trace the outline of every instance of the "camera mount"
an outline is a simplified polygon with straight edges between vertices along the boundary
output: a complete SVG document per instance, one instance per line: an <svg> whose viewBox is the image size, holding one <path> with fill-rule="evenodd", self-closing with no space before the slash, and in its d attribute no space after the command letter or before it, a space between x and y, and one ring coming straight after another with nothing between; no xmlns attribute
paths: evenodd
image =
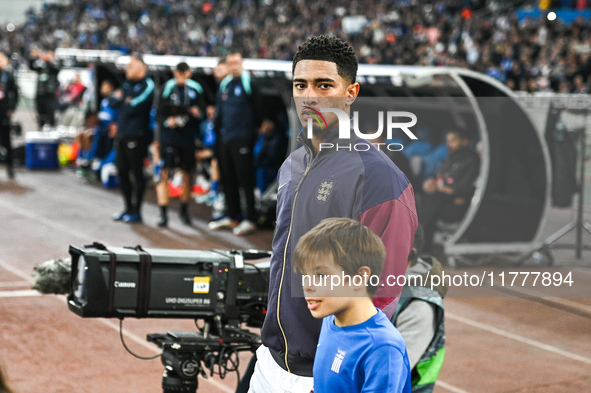
<svg viewBox="0 0 591 393"><path fill-rule="evenodd" d="M209 370L209 376L216 374L223 380L228 372L236 372L239 381L240 377L238 372L239 362L238 352L246 351L255 352L260 344L260 336L241 328L236 324L228 324L222 327L222 319L219 315L206 321L200 332L178 332L172 331L165 334L148 334L147 340L154 343L162 349L161 360L165 368L162 380L163 393L196 393L198 386L198 374L207 379L206 370ZM211 334L210 329L214 325L217 335Z"/></svg>

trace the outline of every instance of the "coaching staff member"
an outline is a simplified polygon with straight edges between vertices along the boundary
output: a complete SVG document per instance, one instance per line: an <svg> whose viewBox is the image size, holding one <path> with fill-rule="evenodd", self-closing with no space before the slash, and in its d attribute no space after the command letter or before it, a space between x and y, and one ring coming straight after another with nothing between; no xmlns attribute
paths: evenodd
<svg viewBox="0 0 591 393"><path fill-rule="evenodd" d="M225 58L229 73L221 82L216 99L217 110L214 126L217 138L216 151L220 165L221 181L226 201L227 217L210 223L209 228L213 230L224 228L232 228L235 235L244 235L250 233L256 229L256 217L254 192L255 182L255 170L253 160L253 150L257 136L257 130L260 126L262 132L273 127L273 122L263 119L265 112L262 99L256 87L251 81L250 75L243 71L241 53L232 53ZM240 190L244 193L246 212L242 211L241 207Z"/></svg>
<svg viewBox="0 0 591 393"><path fill-rule="evenodd" d="M34 50L30 52L29 67L38 74L36 94L36 107L38 114L38 122L40 130L46 124L51 126L55 126L55 112L57 108L57 100L56 93L59 88L59 84L58 75L61 67L61 63L55 60L54 51L44 51Z"/></svg>
<svg viewBox="0 0 591 393"><path fill-rule="evenodd" d="M157 226L166 227L168 223L167 208L169 200L168 181L171 169L179 168L183 179L180 199L181 203L179 214L182 222L187 225L191 224L187 203L190 199L191 185L191 176L195 169L196 164L195 153L196 148L195 137L199 129L199 119L203 117L205 105L203 88L199 83L191 79L191 72L187 63L180 62L173 73L174 77L165 83L158 106L157 121L160 127L159 148L160 159L164 160L160 180L156 187L160 216Z"/></svg>
<svg viewBox="0 0 591 393"><path fill-rule="evenodd" d="M381 277L404 275L417 224L413 189L405 176L384 153L379 151L368 142L354 136L348 140L339 139L337 117L331 113L323 113L329 127L322 129L315 126L312 139L308 139L306 129L309 109L336 108L350 114L350 106L359 93L359 84L355 82L358 65L356 55L350 46L336 37L319 36L311 38L300 46L293 60L293 94L303 130L298 137L303 146L292 153L281 167L278 178L277 225L273 241L268 308L262 331L262 345L257 352L257 363L250 384L250 392L309 392L312 385L312 369L322 322L312 317L303 298L301 275L292 270L292 253L299 238L322 220L329 217L346 217L358 220L379 236L386 247L386 259ZM396 307L401 287L379 286L373 303L391 317ZM369 144L367 151L319 149L321 142L337 144Z"/></svg>
<svg viewBox="0 0 591 393"><path fill-rule="evenodd" d="M129 223L141 222L141 209L145 188L145 181L143 169L143 164L147 154L147 148L153 139L150 127L150 114L154 93L154 81L147 76L147 68L140 55L132 55L126 69L126 79L121 88L115 91L111 99L111 105L119 110L119 117L115 142L116 150L116 162L121 190L124 198L124 211L113 216L114 220Z"/></svg>
<svg viewBox="0 0 591 393"><path fill-rule="evenodd" d="M7 174L10 179L14 179L13 154L11 140L11 126L10 121L18 102L18 88L13 74L10 65L8 58L5 54L0 52L0 145L6 149L6 156Z"/></svg>

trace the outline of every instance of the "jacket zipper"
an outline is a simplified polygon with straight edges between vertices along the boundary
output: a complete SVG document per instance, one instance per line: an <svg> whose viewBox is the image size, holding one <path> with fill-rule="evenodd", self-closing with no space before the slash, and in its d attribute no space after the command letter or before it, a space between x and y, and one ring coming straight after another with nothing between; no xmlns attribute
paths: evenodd
<svg viewBox="0 0 591 393"><path fill-rule="evenodd" d="M285 352L284 359L286 367L288 372L291 373L290 368L288 362L288 345L286 336L280 320L280 308L281 300L282 288L285 272L286 263L287 257L287 251L291 235L293 220L297 198L299 194L300 188L312 165L316 157L313 157L310 161L297 186L292 207L289 230L284 250L282 273L280 282L278 299L277 304L277 316L278 324L283 336L285 344ZM312 157L309 147L304 144L304 145L311 157Z"/></svg>

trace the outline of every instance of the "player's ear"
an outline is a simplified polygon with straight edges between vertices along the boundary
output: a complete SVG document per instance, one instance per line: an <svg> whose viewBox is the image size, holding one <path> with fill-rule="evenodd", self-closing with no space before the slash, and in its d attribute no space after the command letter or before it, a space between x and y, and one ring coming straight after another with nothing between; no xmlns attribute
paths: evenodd
<svg viewBox="0 0 591 393"><path fill-rule="evenodd" d="M345 101L347 106L351 106L355 100L359 93L359 87L360 89L359 83L353 83L349 85L348 85L346 89L346 101Z"/></svg>
<svg viewBox="0 0 591 393"><path fill-rule="evenodd" d="M367 289L368 284L369 285L371 273L371 268L367 266L362 266L358 269L357 274L361 277L361 281L359 279L360 285L353 285L355 286L354 290L359 291L363 289Z"/></svg>

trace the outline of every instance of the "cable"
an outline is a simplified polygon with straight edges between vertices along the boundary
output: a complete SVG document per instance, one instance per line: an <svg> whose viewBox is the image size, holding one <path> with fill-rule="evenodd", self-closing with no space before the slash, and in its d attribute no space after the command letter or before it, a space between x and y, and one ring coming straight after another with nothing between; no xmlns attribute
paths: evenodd
<svg viewBox="0 0 591 393"><path fill-rule="evenodd" d="M123 331L122 325L123 321L123 317L120 320L120 338L123 346L127 351L129 353L133 356L139 359L144 360L152 360L157 358L161 356L163 352L159 354L149 357L144 357L137 355L130 350L127 346L124 340L122 331Z"/></svg>
<svg viewBox="0 0 591 393"><path fill-rule="evenodd" d="M203 325L203 327L199 326L198 321L199 321L198 319L194 319L194 323L196 328L200 331L202 331L204 327Z"/></svg>
<svg viewBox="0 0 591 393"><path fill-rule="evenodd" d="M237 377L237 386L236 388L237 390L240 384L241 378L239 370L239 358L238 351L234 350L236 349L232 347L229 348L233 351L227 357L224 368L225 368L226 372L235 372ZM233 367L232 368L228 368L227 364L228 362L229 361ZM220 353L220 358L222 358L222 356ZM231 357L235 355L234 359Z"/></svg>
<svg viewBox="0 0 591 393"><path fill-rule="evenodd" d="M228 372L235 372L237 376L237 389L239 385L241 380L239 370L239 359L238 352L234 347L230 345L225 345L221 350L216 361L212 365L210 369L212 375L218 375L220 379L224 379ZM215 368L217 364L218 371L216 373Z"/></svg>
<svg viewBox="0 0 591 393"><path fill-rule="evenodd" d="M247 264L255 268L257 271L261 276L266 285L269 285L269 283L262 271L259 267L252 263L246 262L244 263Z"/></svg>

